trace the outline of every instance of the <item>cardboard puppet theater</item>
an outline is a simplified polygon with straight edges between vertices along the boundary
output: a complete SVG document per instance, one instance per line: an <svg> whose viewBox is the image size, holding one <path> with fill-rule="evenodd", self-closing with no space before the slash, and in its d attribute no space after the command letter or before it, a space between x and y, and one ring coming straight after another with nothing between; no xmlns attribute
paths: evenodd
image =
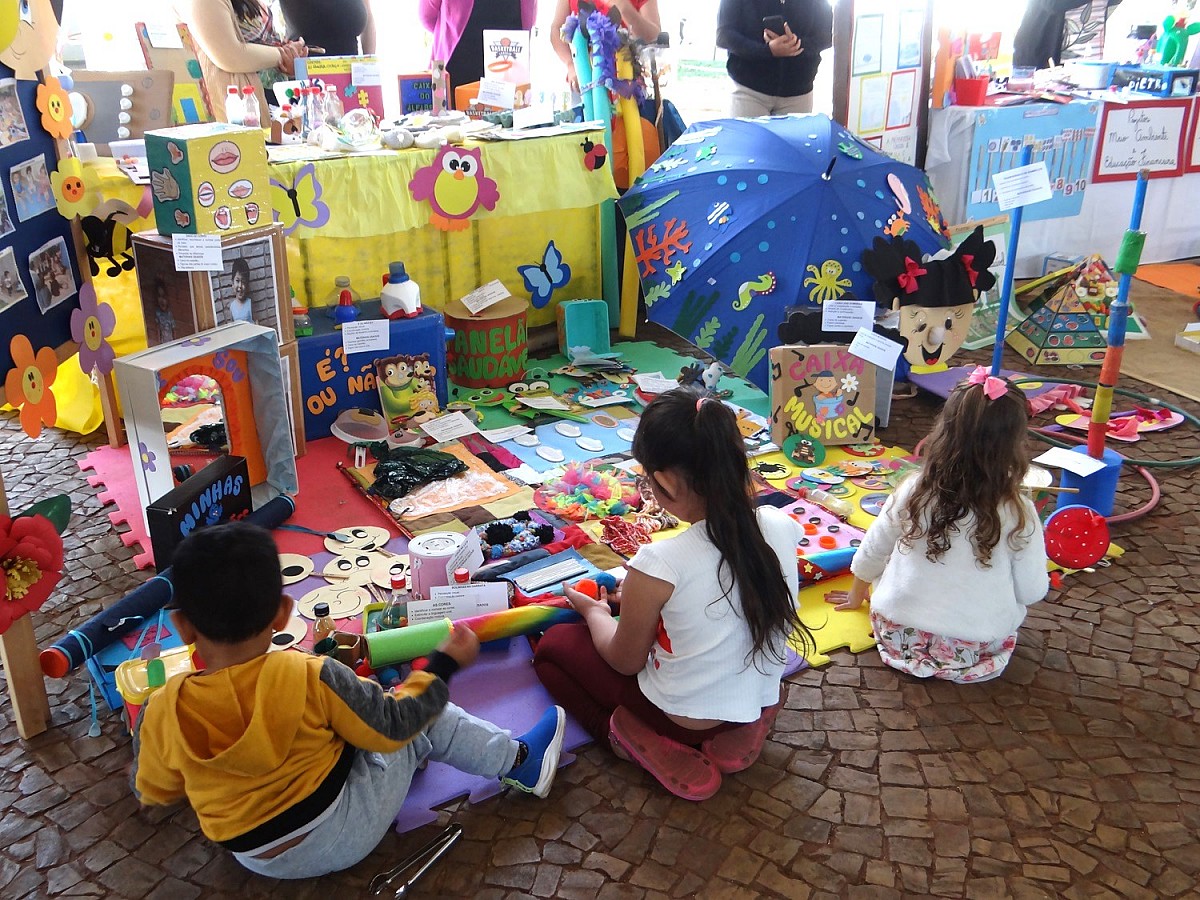
<svg viewBox="0 0 1200 900"><path fill-rule="evenodd" d="M979 226L948 256L922 261L920 247L904 238L875 238L872 248L863 252L862 265L874 279L873 289L877 303L892 312L876 329L904 346L896 370L896 381L906 380L909 373L922 374L946 370L949 359L960 349L966 337L979 293L994 287L995 277L989 270L997 252L995 246L983 237L983 229Z"/></svg>
<svg viewBox="0 0 1200 900"><path fill-rule="evenodd" d="M118 359L114 367L124 406L125 422L141 508L145 510L175 487L160 407L172 385L189 375L202 374L214 379L219 385L230 454L244 457L256 507L279 495L298 493L290 391L299 387L290 377L285 381L276 335L270 328L244 323L234 323Z"/></svg>

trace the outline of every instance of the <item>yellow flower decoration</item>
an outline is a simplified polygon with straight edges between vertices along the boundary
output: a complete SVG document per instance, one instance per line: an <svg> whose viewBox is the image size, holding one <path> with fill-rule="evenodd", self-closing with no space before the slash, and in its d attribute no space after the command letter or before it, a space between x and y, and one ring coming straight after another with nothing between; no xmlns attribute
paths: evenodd
<svg viewBox="0 0 1200 900"><path fill-rule="evenodd" d="M68 94L55 76L46 75L44 84L38 84L36 95L36 105L41 114L41 121L44 129L55 139L68 139L74 130L71 122L72 106Z"/></svg>
<svg viewBox="0 0 1200 900"><path fill-rule="evenodd" d="M62 216L69 219L90 214L97 206L100 198L96 175L73 156L61 160L50 178L57 208Z"/></svg>

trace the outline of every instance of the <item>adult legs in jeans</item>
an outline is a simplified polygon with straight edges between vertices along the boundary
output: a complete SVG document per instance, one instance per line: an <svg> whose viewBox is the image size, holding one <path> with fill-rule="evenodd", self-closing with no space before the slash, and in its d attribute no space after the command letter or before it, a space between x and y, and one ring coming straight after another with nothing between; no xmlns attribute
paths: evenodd
<svg viewBox="0 0 1200 900"><path fill-rule="evenodd" d="M731 96L731 117L742 118L811 113L813 108L813 92L791 97L778 97L755 91L735 83Z"/></svg>
<svg viewBox="0 0 1200 900"><path fill-rule="evenodd" d="M675 723L642 694L636 676L626 676L615 671L597 652L586 623L559 624L548 630L539 643L534 658L535 672L556 702L576 717L591 736L602 744L608 744L609 722L616 708L623 706L659 734L691 746L732 727L725 724L701 731L685 728Z"/></svg>
<svg viewBox="0 0 1200 900"><path fill-rule="evenodd" d="M511 769L517 753L517 742L499 727L471 715L449 703L441 714L409 744L390 755L358 751L350 775L332 810L300 843L270 859L255 858L255 852L235 855L239 862L251 871L268 877L288 879L315 877L348 868L366 856L381 842L403 804L416 769L427 757L471 774L499 778Z"/></svg>

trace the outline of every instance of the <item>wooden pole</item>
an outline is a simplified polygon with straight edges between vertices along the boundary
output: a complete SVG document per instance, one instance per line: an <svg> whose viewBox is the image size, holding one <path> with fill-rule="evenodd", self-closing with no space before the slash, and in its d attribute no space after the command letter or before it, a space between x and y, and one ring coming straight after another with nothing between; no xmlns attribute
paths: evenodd
<svg viewBox="0 0 1200 900"><path fill-rule="evenodd" d="M20 736L27 740L47 730L50 722L50 709L30 615L26 614L14 622L0 637L0 660L6 676L8 691ZM0 515L8 516L8 505L0 473Z"/></svg>

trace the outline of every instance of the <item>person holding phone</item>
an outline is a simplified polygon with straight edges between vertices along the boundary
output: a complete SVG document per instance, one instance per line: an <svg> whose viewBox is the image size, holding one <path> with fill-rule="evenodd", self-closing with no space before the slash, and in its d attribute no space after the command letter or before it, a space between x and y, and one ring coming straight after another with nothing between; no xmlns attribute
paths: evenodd
<svg viewBox="0 0 1200 900"><path fill-rule="evenodd" d="M734 84L729 112L732 118L811 113L813 108L813 86L822 51L832 46L832 8L828 0L721 0L718 16L717 45L728 52L727 70Z"/></svg>

